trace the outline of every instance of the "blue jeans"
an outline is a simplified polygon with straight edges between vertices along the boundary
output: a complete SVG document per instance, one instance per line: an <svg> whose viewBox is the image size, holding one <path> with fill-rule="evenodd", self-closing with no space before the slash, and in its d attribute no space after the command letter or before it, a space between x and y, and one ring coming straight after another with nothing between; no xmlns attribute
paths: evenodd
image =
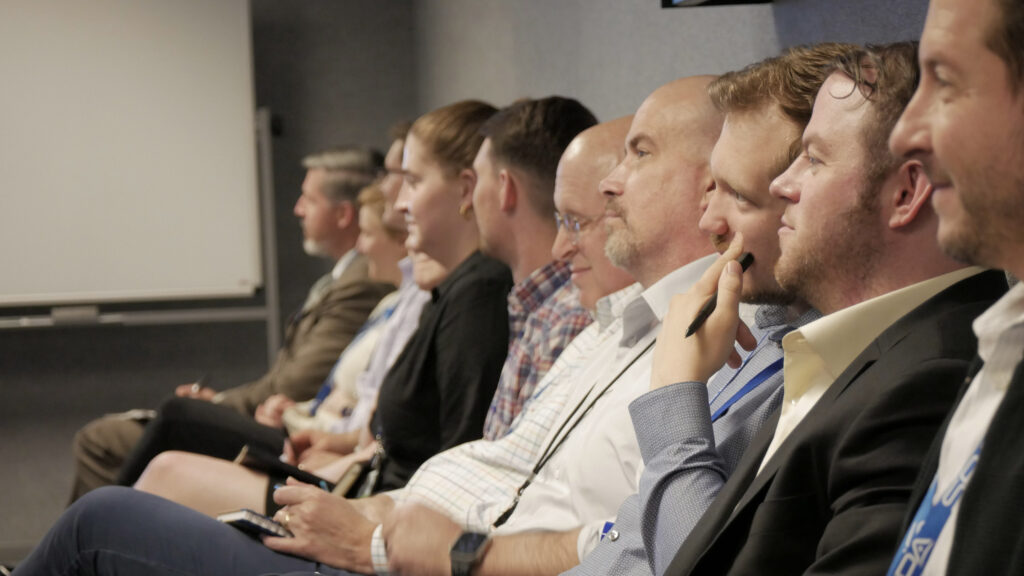
<svg viewBox="0 0 1024 576"><path fill-rule="evenodd" d="M304 559L275 552L265 547L260 541L204 515L159 497L124 487L105 487L89 493L65 511L34 551L15 571L16 576L85 574L94 575L227 575L252 576L269 573L304 572L334 575L347 573Z"/></svg>

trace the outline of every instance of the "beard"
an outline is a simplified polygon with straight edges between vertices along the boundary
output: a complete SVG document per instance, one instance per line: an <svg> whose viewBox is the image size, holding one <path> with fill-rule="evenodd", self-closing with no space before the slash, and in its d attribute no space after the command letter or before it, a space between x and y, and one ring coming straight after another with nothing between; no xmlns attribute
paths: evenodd
<svg viewBox="0 0 1024 576"><path fill-rule="evenodd" d="M754 305L772 305L787 306L793 304L796 300L795 294L783 288L776 283L772 286L752 286L748 288L745 282L743 292L741 295L741 302Z"/></svg>
<svg viewBox="0 0 1024 576"><path fill-rule="evenodd" d="M314 240L310 239L304 239L303 244L303 250L307 255L317 257L324 257L328 255L327 251L318 243Z"/></svg>
<svg viewBox="0 0 1024 576"><path fill-rule="evenodd" d="M960 205L960 215L940 220L938 241L943 251L952 258L961 262L1002 269L1012 256L1005 251L1020 243L1024 238L1016 216L1024 213L1024 196L1020 192L1024 187L1024 181L1017 177L1009 186L999 186L992 178L983 176L972 178L968 175L963 193L958 185L956 194Z"/></svg>
<svg viewBox="0 0 1024 576"><path fill-rule="evenodd" d="M774 305L787 306L795 302L795 297L789 292L780 286L774 277L764 278L757 278L749 271L744 274L743 281L743 289L740 299L741 303L756 305ZM730 245L731 239L719 234L709 234L709 238L716 251L720 254L726 251ZM755 257L755 265L759 263Z"/></svg>
<svg viewBox="0 0 1024 576"><path fill-rule="evenodd" d="M817 234L801 239L799 244L783 251L775 267L775 277L782 290L794 298L803 301L824 312L831 307L826 304L851 285L862 286L869 282L882 250L880 212L877 190L858 193L858 199L854 206L838 214L829 223L827 218L817 227Z"/></svg>
<svg viewBox="0 0 1024 576"><path fill-rule="evenodd" d="M614 200L610 200L607 205L607 211L613 215L619 217L619 222L605 220L606 239L604 248L605 254L615 266L627 270L631 269L630 265L637 261L640 251L636 238L625 217L625 211L619 203Z"/></svg>
<svg viewBox="0 0 1024 576"><path fill-rule="evenodd" d="M635 262L638 257L639 250L631 233L627 228L609 228L605 245L605 254L613 264L617 267L627 270L631 269L631 264Z"/></svg>

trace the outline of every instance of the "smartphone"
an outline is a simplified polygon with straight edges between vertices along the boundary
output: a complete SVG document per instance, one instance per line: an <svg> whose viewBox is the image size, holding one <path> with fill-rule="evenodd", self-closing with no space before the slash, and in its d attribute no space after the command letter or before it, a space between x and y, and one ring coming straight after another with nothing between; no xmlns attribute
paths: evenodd
<svg viewBox="0 0 1024 576"><path fill-rule="evenodd" d="M293 534L282 525L268 516L261 514L249 509L242 509L217 516L217 520L249 534L254 536L263 535L282 537L293 537Z"/></svg>

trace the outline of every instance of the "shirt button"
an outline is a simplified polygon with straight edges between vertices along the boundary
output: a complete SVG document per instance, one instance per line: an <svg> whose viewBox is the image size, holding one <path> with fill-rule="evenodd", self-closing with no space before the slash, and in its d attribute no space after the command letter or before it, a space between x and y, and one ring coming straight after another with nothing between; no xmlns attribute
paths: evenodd
<svg viewBox="0 0 1024 576"><path fill-rule="evenodd" d="M619 538L619 534L617 530L613 529L607 533L607 538L611 541L615 542Z"/></svg>

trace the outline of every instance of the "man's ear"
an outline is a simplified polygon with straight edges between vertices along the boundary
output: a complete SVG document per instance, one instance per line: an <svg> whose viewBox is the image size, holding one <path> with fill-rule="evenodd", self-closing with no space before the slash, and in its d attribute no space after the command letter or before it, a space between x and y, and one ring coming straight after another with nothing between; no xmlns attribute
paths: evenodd
<svg viewBox="0 0 1024 576"><path fill-rule="evenodd" d="M891 178L894 185L887 201L891 212L889 219L890 228L895 229L909 225L916 219L920 211L929 201L933 187L924 172L922 164L919 160L914 159L905 161Z"/></svg>
<svg viewBox="0 0 1024 576"><path fill-rule="evenodd" d="M460 186L461 197L459 207L460 214L467 214L473 209L473 192L477 178L475 171L469 168L465 168L460 171L457 176Z"/></svg>
<svg viewBox="0 0 1024 576"><path fill-rule="evenodd" d="M518 177L507 169L502 168L499 172L499 207L502 212L509 213L515 209L520 191L520 182Z"/></svg>
<svg viewBox="0 0 1024 576"><path fill-rule="evenodd" d="M338 229L346 229L354 225L358 226L358 211L355 206L351 201L342 201L336 205L336 225Z"/></svg>

